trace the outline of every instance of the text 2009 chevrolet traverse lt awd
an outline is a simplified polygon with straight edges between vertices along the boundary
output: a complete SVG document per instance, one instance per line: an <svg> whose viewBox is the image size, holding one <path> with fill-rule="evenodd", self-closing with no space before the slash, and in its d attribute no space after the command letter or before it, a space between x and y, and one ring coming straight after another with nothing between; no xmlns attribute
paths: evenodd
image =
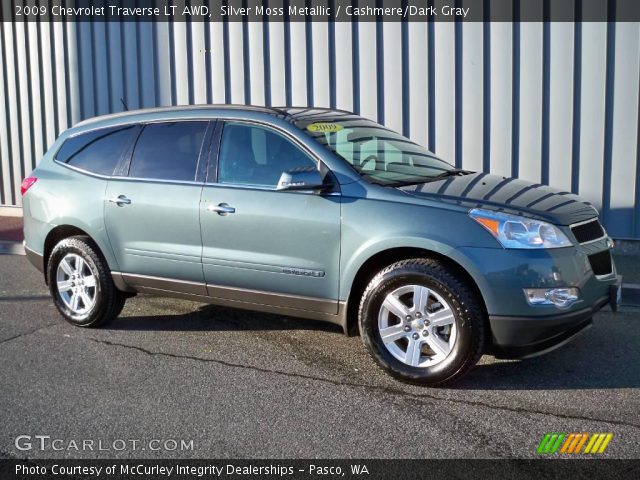
<svg viewBox="0 0 640 480"><path fill-rule="evenodd" d="M25 245L29 260L43 272L59 312L73 325L90 327L102 325L119 315L127 298L140 292L188 298L221 305L323 320L338 324L347 332L356 325L374 361L400 380L438 386L461 377L485 352L504 357L526 357L560 345L590 325L592 315L609 302L614 310L619 302L620 280L610 254L612 243L599 222L597 210L574 195L525 181L456 169L416 143L376 123L347 112L323 109L204 106L144 110L101 117L83 122L61 135L23 186Z"/></svg>

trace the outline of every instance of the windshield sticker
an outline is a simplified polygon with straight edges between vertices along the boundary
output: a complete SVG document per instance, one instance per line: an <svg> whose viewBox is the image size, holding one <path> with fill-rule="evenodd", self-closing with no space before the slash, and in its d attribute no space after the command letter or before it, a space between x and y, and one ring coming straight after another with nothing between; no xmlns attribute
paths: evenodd
<svg viewBox="0 0 640 480"><path fill-rule="evenodd" d="M333 132L337 132L343 129L343 126L339 125L340 124L333 123L317 122L319 123L314 123L307 126L307 130L311 132L320 132L324 133L327 132L331 133Z"/></svg>

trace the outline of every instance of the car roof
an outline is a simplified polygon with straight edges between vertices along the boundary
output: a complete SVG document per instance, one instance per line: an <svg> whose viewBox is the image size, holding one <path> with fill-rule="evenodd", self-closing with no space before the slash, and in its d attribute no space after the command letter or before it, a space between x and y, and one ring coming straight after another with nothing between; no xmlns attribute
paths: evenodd
<svg viewBox="0 0 640 480"><path fill-rule="evenodd" d="M356 116L352 113L342 110L314 107L271 107L248 105L226 104L204 104L200 105L189 105L151 108L126 111L89 118L78 123L74 127L98 126L104 123L134 122L137 117L158 115L158 119L167 120L172 118L172 113L181 113L180 117L191 112L195 113L229 111L266 114L276 116L292 123L297 121L326 118L333 118L337 116Z"/></svg>

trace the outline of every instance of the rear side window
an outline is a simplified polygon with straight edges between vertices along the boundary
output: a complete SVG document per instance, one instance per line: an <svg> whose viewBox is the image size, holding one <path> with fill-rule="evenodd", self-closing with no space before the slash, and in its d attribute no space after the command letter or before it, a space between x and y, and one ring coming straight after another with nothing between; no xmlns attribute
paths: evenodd
<svg viewBox="0 0 640 480"><path fill-rule="evenodd" d="M132 140L137 128L136 126L121 126L96 130L74 136L66 140L56 155L56 160L93 173L104 175L112 175L116 166Z"/></svg>
<svg viewBox="0 0 640 480"><path fill-rule="evenodd" d="M146 125L136 143L131 162L129 173L129 177L178 181L195 181L198 161L208 123L204 121L185 121L177 122L152 124Z"/></svg>

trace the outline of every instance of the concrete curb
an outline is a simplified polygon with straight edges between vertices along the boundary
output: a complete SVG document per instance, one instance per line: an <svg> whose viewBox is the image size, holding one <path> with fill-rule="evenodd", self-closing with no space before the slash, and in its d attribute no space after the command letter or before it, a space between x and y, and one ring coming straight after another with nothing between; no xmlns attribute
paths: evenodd
<svg viewBox="0 0 640 480"><path fill-rule="evenodd" d="M22 243L12 242L0 241L0 254L25 255L25 251Z"/></svg>
<svg viewBox="0 0 640 480"><path fill-rule="evenodd" d="M0 216L15 217L23 217L23 212L22 207L4 206L0 206Z"/></svg>
<svg viewBox="0 0 640 480"><path fill-rule="evenodd" d="M640 306L640 284L627 284L623 283L622 290L622 302L623 306Z"/></svg>
<svg viewBox="0 0 640 480"><path fill-rule="evenodd" d="M623 255L640 255L640 241L636 240L615 240L615 246L613 252L614 254Z"/></svg>

